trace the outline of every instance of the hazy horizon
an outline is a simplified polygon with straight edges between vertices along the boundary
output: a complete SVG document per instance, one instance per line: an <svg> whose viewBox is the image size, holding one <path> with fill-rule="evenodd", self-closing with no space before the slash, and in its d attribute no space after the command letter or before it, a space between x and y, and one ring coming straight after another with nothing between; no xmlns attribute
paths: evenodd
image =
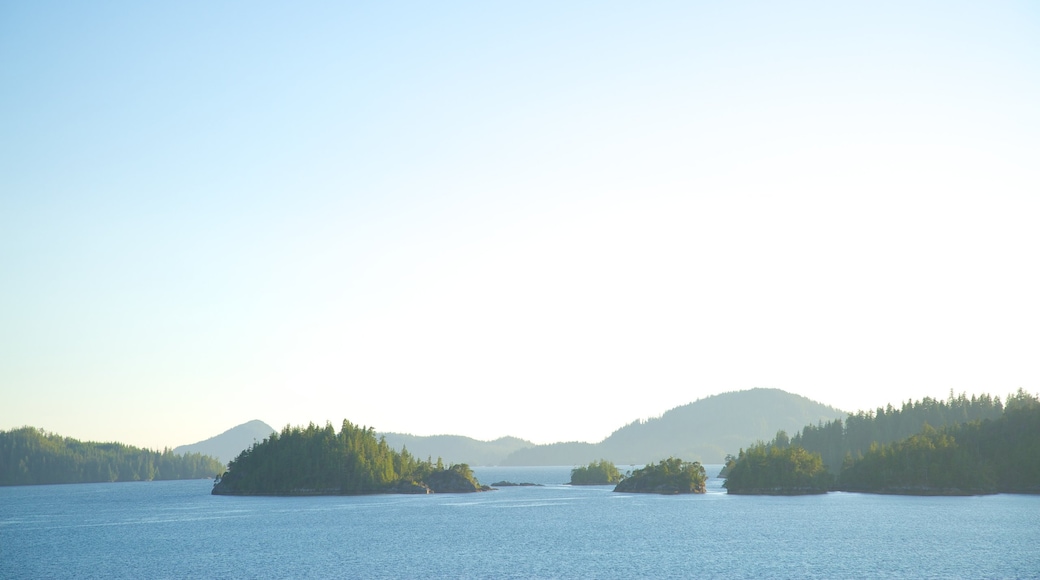
<svg viewBox="0 0 1040 580"><path fill-rule="evenodd" d="M485 441L508 435L539 443L601 440L622 425L722 392L775 387L849 412L954 393L1040 392L1040 269L1040 106L1040 7L1030 3L761 3L450 4L71 4L36 2L0 6L0 107L0 302L0 430L32 425L69 437L158 448L194 443L256 418L274 426L349 421L387 432L464 435Z"/></svg>

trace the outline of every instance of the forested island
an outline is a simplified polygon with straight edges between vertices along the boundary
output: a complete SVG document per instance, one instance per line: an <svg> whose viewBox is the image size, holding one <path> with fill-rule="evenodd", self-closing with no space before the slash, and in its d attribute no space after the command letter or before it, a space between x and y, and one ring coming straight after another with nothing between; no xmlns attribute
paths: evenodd
<svg viewBox="0 0 1040 580"><path fill-rule="evenodd" d="M778 494L821 493L828 490L896 494L935 495L970 495L996 493L1040 493L1040 403L1035 397L1019 389L1003 406L998 398L952 398L945 403L927 399L919 403L905 405L902 410L880 410L878 415L860 415L849 418L850 427L841 428L841 423L806 428L802 437L788 438L781 432L771 443L760 443L741 453L728 469L727 492L741 494ZM895 441L866 443L857 436L862 433L901 432L892 425L920 425L918 433ZM846 452L835 477L834 466L827 466L823 457L832 456L841 448ZM934 427L926 418L940 421L985 414L984 418ZM999 409L999 414L993 418L992 409Z"/></svg>
<svg viewBox="0 0 1040 580"><path fill-rule="evenodd" d="M580 467L572 469L570 483L572 485L609 485L616 484L621 480L622 476L620 472L614 464L606 460L601 459Z"/></svg>
<svg viewBox="0 0 1040 580"><path fill-rule="evenodd" d="M687 462L677 458L670 458L660 461L656 464L651 464L626 474L615 488L613 492L670 494L680 494L705 493L707 477L704 467L698 462Z"/></svg>
<svg viewBox="0 0 1040 580"><path fill-rule="evenodd" d="M224 470L224 466L214 458L196 453L175 455L169 448L160 452L116 443L83 442L31 427L24 427L8 431L0 431L0 485L64 484L212 478Z"/></svg>
<svg viewBox="0 0 1040 580"><path fill-rule="evenodd" d="M819 453L811 453L800 447L755 446L754 447L741 454L728 470L726 481L723 485L729 494L762 495L797 495L826 493L831 487L834 479L824 466Z"/></svg>
<svg viewBox="0 0 1040 580"><path fill-rule="evenodd" d="M418 460L405 449L397 452L387 444L385 438L377 438L374 429L356 426L345 420L338 434L330 423L321 428L311 424L306 428L288 427L247 449L229 463L227 472L223 473L215 484L212 493L216 495L351 495L385 493L459 493L491 490L477 481L468 465L456 464L446 467L440 461Z"/></svg>

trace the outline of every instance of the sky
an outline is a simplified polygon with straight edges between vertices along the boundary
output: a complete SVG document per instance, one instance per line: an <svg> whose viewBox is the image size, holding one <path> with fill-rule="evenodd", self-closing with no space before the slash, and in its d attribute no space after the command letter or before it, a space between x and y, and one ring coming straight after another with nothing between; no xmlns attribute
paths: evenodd
<svg viewBox="0 0 1040 580"><path fill-rule="evenodd" d="M327 2L78 3L39 1L0 4L0 430L30 425L77 439L120 442L157 449L193 443L255 418L275 426L354 422L380 431L595 442L623 425L717 393L761 387L779 388L849 411L956 393L1040 392L1040 8L1033 2Z"/></svg>

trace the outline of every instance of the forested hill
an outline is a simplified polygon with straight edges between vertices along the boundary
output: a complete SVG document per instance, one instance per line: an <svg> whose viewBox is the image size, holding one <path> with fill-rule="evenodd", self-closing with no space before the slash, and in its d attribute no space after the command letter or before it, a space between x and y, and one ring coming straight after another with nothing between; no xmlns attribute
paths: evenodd
<svg viewBox="0 0 1040 580"><path fill-rule="evenodd" d="M84 442L50 433L30 426L5 432L0 430L0 485L22 485L189 479L213 477L223 471L223 466L214 458L197 454L178 455L168 449L161 452L138 448L116 443Z"/></svg>
<svg viewBox="0 0 1040 580"><path fill-rule="evenodd" d="M514 437L503 437L490 441L483 441L464 436L450 435L419 436L398 433L377 433L377 437L384 437L388 445L395 450L407 449L410 454L419 458L441 457L445 462L456 462L479 466L498 465L510 454L517 450L534 446L531 442Z"/></svg>
<svg viewBox="0 0 1040 580"><path fill-rule="evenodd" d="M211 438L192 444L177 447L173 450L175 454L184 453L199 453L212 456L226 464L255 443L261 442L277 430L262 421L254 420L237 426Z"/></svg>
<svg viewBox="0 0 1040 580"><path fill-rule="evenodd" d="M777 389L760 388L715 395L669 410L660 417L631 423L619 429L600 443L564 443L536 446L516 451L502 462L506 465L577 465L604 458L618 464L647 464L663 457L680 457L705 463L722 463L727 455L754 441L772 438L779 430L796 430L805 425L843 418L848 413L803 397Z"/></svg>

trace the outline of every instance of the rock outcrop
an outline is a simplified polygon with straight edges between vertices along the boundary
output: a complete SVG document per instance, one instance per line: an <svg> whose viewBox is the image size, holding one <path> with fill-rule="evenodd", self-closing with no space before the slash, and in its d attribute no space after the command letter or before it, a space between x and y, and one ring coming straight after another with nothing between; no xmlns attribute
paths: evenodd
<svg viewBox="0 0 1040 580"><path fill-rule="evenodd" d="M467 477L462 473L453 469L445 469L447 470L436 471L427 476L423 482L433 493L467 493L490 490L490 487L480 485L471 478Z"/></svg>
<svg viewBox="0 0 1040 580"><path fill-rule="evenodd" d="M428 486L422 483L411 481L401 480L396 483L387 490L387 493L396 494L429 494L433 492Z"/></svg>

